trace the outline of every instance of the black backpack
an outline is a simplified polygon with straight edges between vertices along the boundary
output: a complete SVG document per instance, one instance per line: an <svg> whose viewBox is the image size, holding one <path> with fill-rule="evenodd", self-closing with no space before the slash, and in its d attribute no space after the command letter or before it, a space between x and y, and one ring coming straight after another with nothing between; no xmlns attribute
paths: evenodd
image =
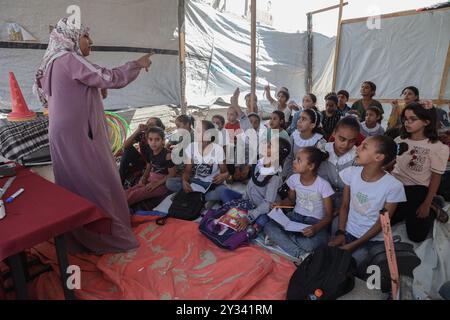
<svg viewBox="0 0 450 320"><path fill-rule="evenodd" d="M389 292L391 289L391 277L384 243L381 243L372 247L368 252L368 256L361 264L358 268L358 276L365 281L370 276L367 272L367 268L372 265L380 266L381 278L381 288L382 292ZM414 251L413 245L409 243L399 242L395 242L394 245L398 271L399 275L403 275L408 277L413 278L413 271L417 266L421 264L421 261Z"/></svg>
<svg viewBox="0 0 450 320"><path fill-rule="evenodd" d="M307 257L298 267L290 279L287 294L287 300L309 300L310 295L314 295L314 292L318 289L322 290L322 295L319 300L334 300L343 295L351 291L354 287L354 276L356 272L356 263L350 252L336 247L330 247L326 246L318 249Z"/></svg>
<svg viewBox="0 0 450 320"><path fill-rule="evenodd" d="M166 217L158 219L156 222L159 225L164 225L167 219L167 218L171 217L184 220L196 220L200 215L205 203L204 198L204 194L200 192L193 192L187 193L182 190L175 194L175 195Z"/></svg>

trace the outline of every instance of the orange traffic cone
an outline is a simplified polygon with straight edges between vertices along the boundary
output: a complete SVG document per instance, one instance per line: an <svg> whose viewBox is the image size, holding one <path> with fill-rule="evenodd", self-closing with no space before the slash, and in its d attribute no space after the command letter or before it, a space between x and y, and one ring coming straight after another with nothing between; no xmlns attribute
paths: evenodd
<svg viewBox="0 0 450 320"><path fill-rule="evenodd" d="M10 87L12 107L12 112L8 114L7 119L10 121L24 121L31 120L36 118L36 112L30 111L26 103L20 88L14 75L13 72L9 72L10 82Z"/></svg>

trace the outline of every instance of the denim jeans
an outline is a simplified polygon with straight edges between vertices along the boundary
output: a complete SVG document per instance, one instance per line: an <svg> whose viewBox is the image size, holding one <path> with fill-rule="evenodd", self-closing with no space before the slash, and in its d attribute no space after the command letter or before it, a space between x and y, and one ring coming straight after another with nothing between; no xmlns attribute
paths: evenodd
<svg viewBox="0 0 450 320"><path fill-rule="evenodd" d="M228 202L221 200L224 198L223 194L228 194L230 198L229 200L235 199L238 193L232 190L227 188L225 185L221 184L222 185L218 185L212 190L207 191L205 195L205 201L219 201ZM172 192L177 192L183 189L181 177L173 177L166 180L166 188ZM208 188L210 183L204 182L200 180L196 179L192 179L191 181L204 187L204 188ZM238 194L242 197L240 193Z"/></svg>
<svg viewBox="0 0 450 320"><path fill-rule="evenodd" d="M383 243L383 241L368 241L354 251L352 254L353 257L356 261L357 266L360 266L362 262L364 262L368 256L368 254L371 248L376 245ZM348 244L357 240L358 238L354 237L351 233L346 232L345 238L346 244Z"/></svg>
<svg viewBox="0 0 450 320"><path fill-rule="evenodd" d="M227 189L223 191L221 195L221 199L223 203L226 203L232 200L241 199L243 196L244 195L240 193L235 191L228 188L225 188Z"/></svg>
<svg viewBox="0 0 450 320"><path fill-rule="evenodd" d="M301 232L291 232L287 231L275 221L271 220L264 227L264 231L268 237L290 255L297 258L322 246L327 245L328 239L328 234L325 227L312 237L309 238L304 236ZM293 221L311 225L319 223L321 221L315 218L300 215L292 211L285 215Z"/></svg>
<svg viewBox="0 0 450 320"><path fill-rule="evenodd" d="M181 190L182 190L182 178L180 177L168 177L166 181L166 188L170 191L175 193Z"/></svg>
<svg viewBox="0 0 450 320"><path fill-rule="evenodd" d="M256 224L262 228L264 228L267 223L271 221L267 214L261 214L255 221Z"/></svg>

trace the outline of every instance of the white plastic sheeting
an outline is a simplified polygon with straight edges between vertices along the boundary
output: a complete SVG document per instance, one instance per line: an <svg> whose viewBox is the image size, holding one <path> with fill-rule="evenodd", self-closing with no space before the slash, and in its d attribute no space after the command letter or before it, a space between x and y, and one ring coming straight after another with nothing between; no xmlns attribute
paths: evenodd
<svg viewBox="0 0 450 320"><path fill-rule="evenodd" d="M450 37L450 10L438 10L409 15L381 19L381 29L368 30L366 21L348 23L344 23L342 29L339 59L337 74L336 89L347 89L352 97L356 98L360 96L359 92L361 83L366 80L373 81L377 86L377 97L389 99L399 98L402 89L410 84L419 87L421 98L434 99L439 98L439 90ZM444 98L450 99L450 86L448 84Z"/></svg>
<svg viewBox="0 0 450 320"><path fill-rule="evenodd" d="M186 5L186 38L187 60L187 98L189 104L209 104L219 97L228 97L232 94L236 87L240 87L242 94L250 91L250 23L245 19L226 13L220 13L207 5L194 1L189 1ZM283 33L266 26L258 25L257 30L257 98L262 99L264 86L270 83L273 90L284 86L289 88L291 97L298 101L305 92L305 82L307 51L307 39L305 33Z"/></svg>
<svg viewBox="0 0 450 320"><path fill-rule="evenodd" d="M445 282L450 281L450 223L443 224L435 221L433 233L433 237L425 240L415 251L422 262L413 272L414 277L413 288L414 297L418 299L442 299L439 294L439 289Z"/></svg>
<svg viewBox="0 0 450 320"><path fill-rule="evenodd" d="M449 9L404 16L381 19L381 30L368 30L365 22L343 23L336 90L347 89L354 98L359 97L359 89L363 80L371 80L377 84L377 98L398 98L403 87L411 84L420 88L422 98L437 99L450 35ZM92 0L2 0L0 4L0 41L8 41L7 30L11 23L17 23L40 43L46 43L48 39L49 25L54 25L60 17L66 16L67 7L74 4L80 6L82 22L90 26L94 45L105 46L118 46L178 50L176 32L178 21L177 0ZM186 92L188 103L194 105L209 105L219 97L227 100L237 86L241 88L241 105L244 96L250 89L250 23L244 18L227 13L221 13L195 0L186 0ZM289 87L291 98L300 103L305 91L307 56L307 33L284 33L267 26L257 25L257 93L260 105L264 105L263 88L270 82L273 95L280 86ZM105 104L106 108L114 109L135 106L180 103L178 55L157 54L152 58L154 62L148 75L143 73L136 82L121 90L112 90ZM44 51L27 49L0 49L0 108L9 108L10 103L8 77L8 71L14 71L27 101L33 110L40 107L31 90L35 72ZM314 32L313 69L313 92L319 97L318 106L323 105L323 96L331 90L333 74L335 39ZM95 52L88 58L97 64L112 67L139 57L140 53L116 52ZM447 84L444 98L450 99L450 80Z"/></svg>
<svg viewBox="0 0 450 320"><path fill-rule="evenodd" d="M336 38L334 37L330 38L322 34L314 33L313 36L313 67L312 80L313 78L312 92L318 97L318 106L326 104L323 101L326 94L332 91L333 68L334 64L335 54Z"/></svg>
<svg viewBox="0 0 450 320"><path fill-rule="evenodd" d="M68 5L78 5L81 10L81 22L91 28L91 35L95 46L111 46L149 48L178 51L178 40L175 35L178 24L178 0L154 0L150 1L134 0L32 0L1 0L0 7L0 41L9 41L7 29L11 22L17 23L35 37L38 43L48 43L49 31L49 25L55 25L60 18L70 15L66 13ZM138 80L126 88L119 90L111 90L109 97L105 102L105 107L112 109L123 108L129 106L137 106L159 104L179 104L179 78L178 55L158 54L152 57L153 64L148 74L142 72ZM8 71L14 72L27 102L32 109L37 109L41 107L31 90L36 70L45 50L29 49L10 49L0 48L0 108L10 108L10 98L8 76ZM94 52L87 58L92 62L110 68L139 57L144 53L124 52Z"/></svg>

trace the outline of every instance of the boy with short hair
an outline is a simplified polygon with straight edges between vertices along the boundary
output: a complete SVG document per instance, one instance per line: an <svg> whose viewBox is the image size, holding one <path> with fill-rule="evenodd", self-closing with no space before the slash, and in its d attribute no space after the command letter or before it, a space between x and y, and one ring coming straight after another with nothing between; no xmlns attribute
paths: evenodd
<svg viewBox="0 0 450 320"><path fill-rule="evenodd" d="M365 119L365 115L367 108L371 106L375 106L379 108L383 114L384 112L383 107L379 101L373 99L376 93L376 86L373 82L369 81L364 81L361 86L360 92L363 99L358 100L352 105L351 110L357 110L360 117L360 122L363 122Z"/></svg>
<svg viewBox="0 0 450 320"><path fill-rule="evenodd" d="M338 102L338 110L341 112L342 116L346 116L347 112L351 110L351 109L347 104L347 103L349 99L349 95L348 91L344 90L340 90L337 92Z"/></svg>
<svg viewBox="0 0 450 320"><path fill-rule="evenodd" d="M322 126L325 134L324 137L327 141L331 136L335 128L337 123L338 123L342 116L340 112L337 108L338 103L338 99L336 95L326 95L326 110L322 111Z"/></svg>

